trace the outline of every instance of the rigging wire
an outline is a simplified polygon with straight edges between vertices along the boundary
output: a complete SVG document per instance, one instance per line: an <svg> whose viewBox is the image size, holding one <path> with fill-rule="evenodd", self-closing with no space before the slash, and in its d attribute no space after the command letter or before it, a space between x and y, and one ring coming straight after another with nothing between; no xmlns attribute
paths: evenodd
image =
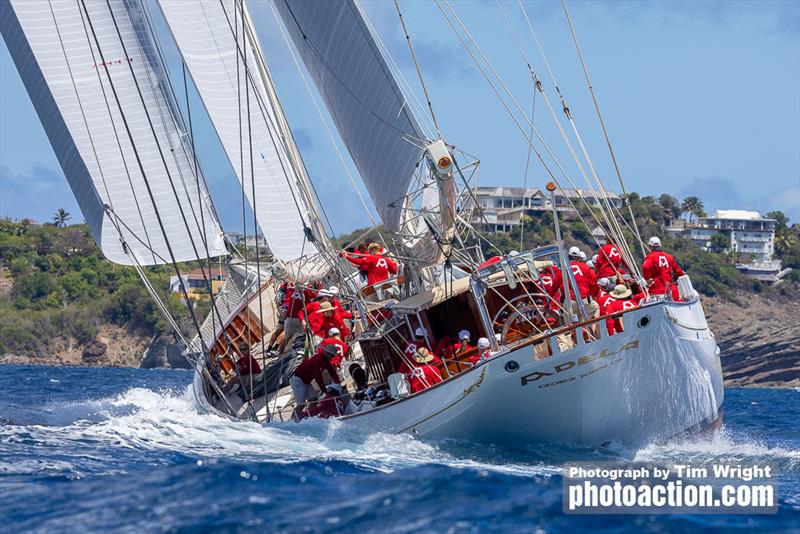
<svg viewBox="0 0 800 534"><path fill-rule="evenodd" d="M562 0L562 4L566 17L580 60L587 83L595 108L612 160L615 171L623 193L627 199L627 194L615 154L600 109L593 86L591 82L585 60L568 10L565 1ZM645 247L641 238L635 218L632 211L632 206L627 202L632 222L638 239L641 246L642 254L646 255Z"/></svg>
<svg viewBox="0 0 800 534"><path fill-rule="evenodd" d="M430 98L414 49L400 8L398 0L394 0L394 3L406 40L420 83L422 89L425 97L432 121L433 121L438 136L441 140L442 135Z"/></svg>

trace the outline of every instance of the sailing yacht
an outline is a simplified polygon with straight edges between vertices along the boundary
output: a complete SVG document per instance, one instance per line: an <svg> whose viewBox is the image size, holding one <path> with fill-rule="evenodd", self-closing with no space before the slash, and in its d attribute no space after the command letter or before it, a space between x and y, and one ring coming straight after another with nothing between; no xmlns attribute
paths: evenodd
<svg viewBox="0 0 800 534"><path fill-rule="evenodd" d="M139 0L12 0L0 4L0 30L93 234L108 260L134 266L166 316L171 317L145 272L148 266L192 261L210 269L212 259L224 257L230 274L223 293L211 296L212 310L204 322L193 316L197 336L183 340L195 368L194 389L201 407L220 416L276 424L290 420L295 406L287 380L315 342L301 332L281 354L268 350L267 341L279 324L278 287L285 282L304 288L317 281L337 285L358 316L352 359L367 373L366 392L360 398L345 392L348 408L337 415L344 424L365 430L492 442L566 442L595 446L613 442L634 445L712 427L721 421L723 394L719 350L688 275L679 280L680 299L648 297L636 308L597 318L568 296L579 292L559 239L555 245L498 257L486 265L467 215L475 207L468 170L479 167L420 120L419 108L359 5L351 0L322 1L276 0L270 4L326 107L401 261L401 274L377 287L360 287L353 269L341 261L333 245L310 178L285 116L245 1L158 0L158 6L270 251L245 260L226 242L194 152L192 127L180 112L147 4ZM421 327L429 345L463 328L489 340L490 350L474 363L470 353L455 355L441 363L442 381L411 395L396 370L407 362L406 341ZM238 377L234 363L244 340L266 368L260 376ZM563 302L547 302L539 273L555 267L564 272ZM607 231L619 244L628 266L636 263L610 208ZM611 319L625 326L611 336L604 325ZM356 379L345 369L351 390Z"/></svg>

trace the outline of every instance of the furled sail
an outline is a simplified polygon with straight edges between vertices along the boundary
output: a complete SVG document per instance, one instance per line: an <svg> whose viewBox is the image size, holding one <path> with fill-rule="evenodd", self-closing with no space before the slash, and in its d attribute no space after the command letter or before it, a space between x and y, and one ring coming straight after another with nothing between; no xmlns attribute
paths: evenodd
<svg viewBox="0 0 800 534"><path fill-rule="evenodd" d="M0 2L0 30L25 86L92 233L107 259L122 264L160 264L226 254L223 236L202 178L195 171L194 160L174 104L167 91L167 82L139 0L88 1L84 0L13 0Z"/></svg>
<svg viewBox="0 0 800 534"><path fill-rule="evenodd" d="M404 200L416 166L421 159L426 143L424 136L372 35L357 5L351 0L275 0L275 5L335 123L358 169L376 208L388 230L395 230L400 223Z"/></svg>
<svg viewBox="0 0 800 534"><path fill-rule="evenodd" d="M305 228L315 228L314 237L325 239L325 234L317 224L318 219L299 158L263 58L255 31L246 9L240 0L224 0L209 2L193 0L159 0L159 4L231 164L243 186L272 254L281 260L292 260L315 253L317 248L306 237Z"/></svg>

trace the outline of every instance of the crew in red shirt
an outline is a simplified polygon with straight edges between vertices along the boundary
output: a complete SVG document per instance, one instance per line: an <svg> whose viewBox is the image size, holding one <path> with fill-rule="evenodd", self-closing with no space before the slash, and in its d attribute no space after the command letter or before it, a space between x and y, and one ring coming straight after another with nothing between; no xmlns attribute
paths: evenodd
<svg viewBox="0 0 800 534"><path fill-rule="evenodd" d="M321 303L318 309L309 315L309 325L313 335L322 338L326 337L326 334L333 328L338 329L344 337L350 336L350 332L345 324L343 314L329 302L326 301Z"/></svg>
<svg viewBox="0 0 800 534"><path fill-rule="evenodd" d="M560 269L554 266L550 266L541 269L539 274L540 278L539 285L542 291L546 293L550 297L548 300L548 305L552 310L557 310L562 299L563 277Z"/></svg>
<svg viewBox="0 0 800 534"><path fill-rule="evenodd" d="M580 293L581 299L585 300L590 296L596 299L599 292L599 287L597 283L597 275L586 263L581 260L581 252L576 246L569 249L569 256L571 269ZM575 299L574 293L570 287L570 293L573 299Z"/></svg>
<svg viewBox="0 0 800 534"><path fill-rule="evenodd" d="M620 252L617 246L611 243L607 243L600 248L595 266L598 278L610 278L615 279L618 274L627 274L628 271L623 260Z"/></svg>
<svg viewBox="0 0 800 534"><path fill-rule="evenodd" d="M316 397L316 392L311 383L316 382L320 391L326 391L326 387L323 372L327 371L332 381L337 384L341 383L337 370L331 363L331 359L337 355L337 349L328 344L312 356L299 364L290 378L290 383L295 402L294 417L299 419L306 404L311 398Z"/></svg>
<svg viewBox="0 0 800 534"><path fill-rule="evenodd" d="M337 355L331 358L331 363L338 368L341 367L342 360L348 358L349 346L342 340L340 330L335 327L329 330L328 335L318 346L318 350L322 350L325 345L331 345L335 347L337 351Z"/></svg>
<svg viewBox="0 0 800 534"><path fill-rule="evenodd" d="M256 375L262 372L257 360L250 354L250 345L246 342L242 342L240 346L240 351L241 355L236 362L236 367L238 370L239 376L243 376Z"/></svg>
<svg viewBox="0 0 800 534"><path fill-rule="evenodd" d="M387 280L390 276L397 273L397 263L393 260L381 254L380 255L381 247L376 243L371 243L368 248L368 254L364 256L352 255L345 252L340 253L343 257L361 269L365 270L367 274L367 281L368 285L376 284Z"/></svg>
<svg viewBox="0 0 800 534"><path fill-rule="evenodd" d="M415 353L414 360L414 365L410 368L406 374L409 381L410 390L412 394L416 393L442 381L441 373L437 366L435 361L436 357L426 348L423 347Z"/></svg>
<svg viewBox="0 0 800 534"><path fill-rule="evenodd" d="M649 283L649 293L653 295L664 295L669 287L673 300L680 300L675 280L685 274L674 260L673 256L661 250L661 240L655 236L650 238L648 244L652 250L646 257L642 265L642 272L643 276Z"/></svg>
<svg viewBox="0 0 800 534"><path fill-rule="evenodd" d="M625 285L619 283L609 294L611 301L607 307L607 313L613 313L625 311L638 307L638 302L632 298L632 291ZM617 332L622 332L624 329L622 323L621 316L613 319L610 318L606 320L609 336Z"/></svg>

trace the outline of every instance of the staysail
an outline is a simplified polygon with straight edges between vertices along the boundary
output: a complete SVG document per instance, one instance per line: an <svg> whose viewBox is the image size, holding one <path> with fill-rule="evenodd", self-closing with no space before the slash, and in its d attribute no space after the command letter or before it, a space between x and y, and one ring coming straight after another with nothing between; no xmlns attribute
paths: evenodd
<svg viewBox="0 0 800 534"><path fill-rule="evenodd" d="M401 90L380 51L358 7L353 1L299 0L276 0L275 5L335 123L356 165L377 210L388 230L395 230L400 223L404 201L416 167L422 157L426 140Z"/></svg>
<svg viewBox="0 0 800 534"><path fill-rule="evenodd" d="M262 232L273 255L281 260L292 260L315 253L317 249L307 238L305 228L312 228L317 239L325 239L325 233L317 226L318 218L301 165L291 159L297 153L262 55L256 34L246 9L239 0L223 0L208 2L193 0L159 0L159 4L230 162L242 184Z"/></svg>
<svg viewBox="0 0 800 534"><path fill-rule="evenodd" d="M148 265L190 260L227 254L222 232L201 176L196 173L194 160L174 103L167 91L167 82L139 0L86 1L82 0L13 0L0 2L0 30L91 232L107 258L115 263Z"/></svg>

